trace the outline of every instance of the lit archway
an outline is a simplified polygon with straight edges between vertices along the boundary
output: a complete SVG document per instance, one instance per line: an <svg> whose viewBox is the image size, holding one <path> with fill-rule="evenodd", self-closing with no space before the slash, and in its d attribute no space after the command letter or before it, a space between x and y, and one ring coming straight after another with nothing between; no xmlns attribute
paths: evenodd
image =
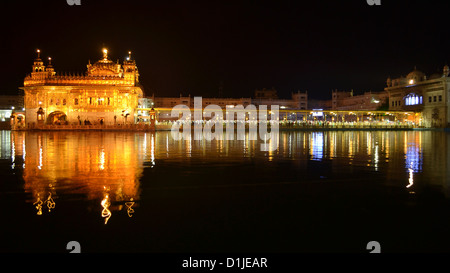
<svg viewBox="0 0 450 273"><path fill-rule="evenodd" d="M47 124L65 124L65 123L67 119L67 115L63 112L59 111L55 111L51 113L50 113L47 118Z"/></svg>

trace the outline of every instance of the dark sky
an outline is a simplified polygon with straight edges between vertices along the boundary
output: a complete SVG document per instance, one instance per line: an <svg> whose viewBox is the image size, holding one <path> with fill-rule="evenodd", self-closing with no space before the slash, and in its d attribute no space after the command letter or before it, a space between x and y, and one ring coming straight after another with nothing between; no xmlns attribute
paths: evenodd
<svg viewBox="0 0 450 273"><path fill-rule="evenodd" d="M2 4L1 15L2 39L1 94L13 93L22 85L25 74L30 72L36 49L40 49L44 58L52 56L52 63L57 71L79 72L84 73L89 59L93 62L101 58L103 45L108 48L110 58L122 62L130 49L137 63L146 94L160 96L198 95L218 96L219 82L223 81L224 95L230 97L250 97L257 88L276 88L280 96L288 98L293 90L307 90L311 98L328 99L332 89L347 90L354 89L355 93L371 90L382 91L388 76L397 77L409 73L415 66L427 74L438 72L449 61L450 37L450 6L449 1L429 1L381 0L381 6L369 6L365 0L305 1L189 1L81 0L81 6L69 6L65 0L49 1L31 1L8 1Z"/></svg>

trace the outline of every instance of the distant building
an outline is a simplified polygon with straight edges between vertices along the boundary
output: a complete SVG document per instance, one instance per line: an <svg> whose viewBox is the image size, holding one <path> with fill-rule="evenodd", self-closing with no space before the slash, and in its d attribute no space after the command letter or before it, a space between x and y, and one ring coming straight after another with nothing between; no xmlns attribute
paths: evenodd
<svg viewBox="0 0 450 273"><path fill-rule="evenodd" d="M449 93L450 87L449 67L445 64L442 73L433 74L428 77L422 72L415 68L407 76L394 79L388 78L386 90L389 94L389 110L422 112L423 124L427 127L450 127L450 108L449 110L450 97Z"/></svg>
<svg viewBox="0 0 450 273"><path fill-rule="evenodd" d="M140 98L138 99L137 118L138 123L142 117L148 117L149 115L149 110L140 110L143 109L150 109L154 107L154 105L153 98L149 98L145 97L144 98Z"/></svg>
<svg viewBox="0 0 450 273"><path fill-rule="evenodd" d="M380 92L371 92L373 91L364 92L364 94L358 95L354 95L353 90L349 91L344 91L332 90L332 105L331 110L375 110L385 103L389 97L388 92L384 91Z"/></svg>
<svg viewBox="0 0 450 273"><path fill-rule="evenodd" d="M307 91L303 92L298 91L295 93L291 93L291 99L280 99L277 94L277 92L274 88L270 89L265 88L260 90L255 90L255 96L251 99L252 103L256 106L263 105L267 105L268 107L272 105L278 105L282 109L308 109L308 96Z"/></svg>
<svg viewBox="0 0 450 273"><path fill-rule="evenodd" d="M23 95L0 95L0 130L8 130L11 128L10 121L11 116L14 112L20 119L24 119L24 99Z"/></svg>
<svg viewBox="0 0 450 273"><path fill-rule="evenodd" d="M172 108L178 105L185 105L194 110L194 97L188 96L182 96L180 93L180 97L153 97L154 103L154 108ZM226 105L242 105L245 107L251 103L251 98L208 98L202 97L202 109L212 104L217 105L224 109L226 108Z"/></svg>
<svg viewBox="0 0 450 273"><path fill-rule="evenodd" d="M332 101L330 100L323 100L311 99L307 101L309 102L308 103L309 109L318 109L327 110L331 110Z"/></svg>
<svg viewBox="0 0 450 273"><path fill-rule="evenodd" d="M0 121L4 122L6 121L10 121L6 119L9 119L13 111L18 112L22 112L24 107L24 97L21 95L1 95L0 98Z"/></svg>

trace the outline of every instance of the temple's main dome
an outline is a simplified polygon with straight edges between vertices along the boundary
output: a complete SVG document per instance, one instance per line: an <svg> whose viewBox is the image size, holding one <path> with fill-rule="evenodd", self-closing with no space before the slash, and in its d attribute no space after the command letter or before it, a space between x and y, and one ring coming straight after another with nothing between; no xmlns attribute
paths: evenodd
<svg viewBox="0 0 450 273"><path fill-rule="evenodd" d="M87 66L88 71L87 72L88 76L110 76L108 77L114 76L121 77L123 73L123 71L121 65L110 60L107 55L107 50L103 48L103 59L98 60L96 63L92 64L89 63Z"/></svg>

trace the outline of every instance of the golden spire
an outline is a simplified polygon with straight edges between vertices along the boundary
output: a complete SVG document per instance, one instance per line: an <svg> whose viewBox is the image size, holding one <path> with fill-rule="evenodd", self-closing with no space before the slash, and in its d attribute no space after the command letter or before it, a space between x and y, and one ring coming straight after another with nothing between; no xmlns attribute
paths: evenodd
<svg viewBox="0 0 450 273"><path fill-rule="evenodd" d="M37 54L37 59L40 59L40 50L38 49L36 50Z"/></svg>
<svg viewBox="0 0 450 273"><path fill-rule="evenodd" d="M48 57L49 64L51 67L51 57Z"/></svg>
<svg viewBox="0 0 450 273"><path fill-rule="evenodd" d="M129 56L127 58L128 61L131 60L131 51L128 51Z"/></svg>
<svg viewBox="0 0 450 273"><path fill-rule="evenodd" d="M107 60L107 56L108 50L105 48L103 48L103 59L106 60Z"/></svg>

